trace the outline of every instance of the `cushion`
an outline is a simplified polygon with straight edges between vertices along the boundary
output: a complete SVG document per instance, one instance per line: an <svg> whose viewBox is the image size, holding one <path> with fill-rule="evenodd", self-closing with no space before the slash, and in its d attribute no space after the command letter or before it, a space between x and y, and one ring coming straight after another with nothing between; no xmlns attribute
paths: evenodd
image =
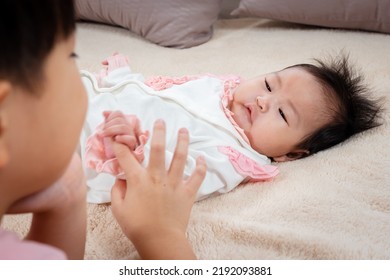
<svg viewBox="0 0 390 280"><path fill-rule="evenodd" d="M330 0L326 1L322 0L297 0L293 1L289 0L241 0L238 8L233 11L232 15L243 17L259 17L292 22L320 26L338 28L359 29L379 32L390 33L390 0Z"/></svg>
<svg viewBox="0 0 390 280"><path fill-rule="evenodd" d="M162 0L160 1L152 0L75 0L76 14L79 20L84 20L120 26L128 29L152 42L166 47L185 48L192 47L203 43L207 41L211 38L213 30L213 24L217 20L220 9L220 0L195 1L189 0Z"/></svg>

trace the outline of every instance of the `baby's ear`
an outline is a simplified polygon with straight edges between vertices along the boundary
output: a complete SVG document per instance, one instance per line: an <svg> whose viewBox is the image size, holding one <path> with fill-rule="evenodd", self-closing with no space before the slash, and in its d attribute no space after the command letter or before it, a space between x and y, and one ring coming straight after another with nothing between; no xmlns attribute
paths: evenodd
<svg viewBox="0 0 390 280"><path fill-rule="evenodd" d="M4 105L6 98L10 93L12 88L10 83L8 81L0 80L0 169L8 163L9 157L9 153L5 138L5 132L7 128L7 118L6 109Z"/></svg>
<svg viewBox="0 0 390 280"><path fill-rule="evenodd" d="M277 162L283 162L290 161L302 158L307 156L311 153L307 150L294 150L294 151L281 156L273 157L273 160Z"/></svg>

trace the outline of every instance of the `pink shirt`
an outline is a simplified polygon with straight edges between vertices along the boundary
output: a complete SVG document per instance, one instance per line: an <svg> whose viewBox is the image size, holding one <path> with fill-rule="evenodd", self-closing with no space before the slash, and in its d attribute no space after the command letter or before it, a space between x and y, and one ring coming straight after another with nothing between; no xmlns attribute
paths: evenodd
<svg viewBox="0 0 390 280"><path fill-rule="evenodd" d="M64 252L54 247L41 243L33 241L23 240L19 239L17 235L14 233L6 231L0 228L0 260L27 260L31 259L38 260L63 260L67 258Z"/></svg>

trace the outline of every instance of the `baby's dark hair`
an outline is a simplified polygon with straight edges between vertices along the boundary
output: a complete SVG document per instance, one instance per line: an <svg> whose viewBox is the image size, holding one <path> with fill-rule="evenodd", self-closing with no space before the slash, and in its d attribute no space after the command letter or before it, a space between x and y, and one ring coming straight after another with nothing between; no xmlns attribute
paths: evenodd
<svg viewBox="0 0 390 280"><path fill-rule="evenodd" d="M378 126L381 124L379 118L382 108L381 99L375 99L370 95L370 91L363 81L363 77L348 64L348 55L342 54L340 56L327 62L316 59L316 65L308 64L300 64L292 66L302 68L315 77L322 87L327 99L331 104L328 109L331 114L331 122L324 126L305 138L299 143L297 148L309 151L309 155L331 147L344 141L353 135ZM296 155L287 155L293 158Z"/></svg>
<svg viewBox="0 0 390 280"><path fill-rule="evenodd" d="M43 76L43 68L45 60L55 45L58 40L65 39L73 33L75 29L75 20L74 5L72 0L2 0L0 12L0 38L2 38L0 56L0 79L8 80L13 83L31 90L41 83Z"/></svg>

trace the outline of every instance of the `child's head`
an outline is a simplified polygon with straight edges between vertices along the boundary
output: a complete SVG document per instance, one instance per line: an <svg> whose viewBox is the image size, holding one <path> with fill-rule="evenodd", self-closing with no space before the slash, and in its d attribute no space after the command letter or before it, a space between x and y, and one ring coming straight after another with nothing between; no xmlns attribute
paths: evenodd
<svg viewBox="0 0 390 280"><path fill-rule="evenodd" d="M2 187L7 188L6 193L16 198L39 190L49 185L61 175L75 151L84 119L87 103L87 99L74 58L75 36L75 18L72 0L43 0L38 2L33 0L3 0L0 12L0 37L3 38L0 57L0 195L4 194Z"/></svg>
<svg viewBox="0 0 390 280"><path fill-rule="evenodd" d="M45 0L40 2L24 0L20 1L6 0L2 2L2 8L0 12L1 21L0 32L2 40L0 67L0 79L6 79L22 86L32 89L41 83L43 72L44 60L53 48L57 41L65 39L74 33L75 25L73 2L68 0L64 1Z"/></svg>
<svg viewBox="0 0 390 280"><path fill-rule="evenodd" d="M326 63L317 60L317 65L305 64L295 65L276 72L260 76L244 82L236 89L230 107L234 114L233 118L244 131L254 149L276 161L285 161L304 157L335 145L355 134L374 127L378 125L377 117L381 109L378 102L367 96L367 89L362 83L362 78L354 73L348 64L347 56L340 59Z"/></svg>

